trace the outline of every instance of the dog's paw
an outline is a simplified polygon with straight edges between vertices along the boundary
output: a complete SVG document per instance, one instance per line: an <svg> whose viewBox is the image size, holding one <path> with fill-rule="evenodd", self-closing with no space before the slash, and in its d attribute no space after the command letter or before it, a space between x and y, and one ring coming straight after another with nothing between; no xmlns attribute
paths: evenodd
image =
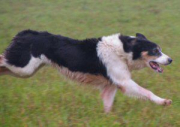
<svg viewBox="0 0 180 127"><path fill-rule="evenodd" d="M172 101L173 100L167 99L165 99L163 104L164 106L168 106L171 105Z"/></svg>

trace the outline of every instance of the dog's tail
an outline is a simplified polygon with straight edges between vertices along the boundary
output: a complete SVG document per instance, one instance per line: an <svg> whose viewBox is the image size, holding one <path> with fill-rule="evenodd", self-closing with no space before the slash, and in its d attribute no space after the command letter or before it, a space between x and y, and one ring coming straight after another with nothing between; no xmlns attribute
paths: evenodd
<svg viewBox="0 0 180 127"><path fill-rule="evenodd" d="M39 48L40 47L38 41L39 41L38 38L35 37L38 36L38 32L30 30L25 30L20 32L13 38L13 39L9 46L6 49L3 54L4 55L0 55L0 71L1 75L4 74L9 74L18 77L29 77L33 75L40 67L45 64L44 59L43 57L42 59L42 53L38 50L42 50ZM39 46L39 47L34 46L33 48L33 44ZM33 49L34 47L37 49ZM33 51L33 53L32 54L32 49ZM44 44L43 42L42 44ZM37 54L39 55L36 55Z"/></svg>

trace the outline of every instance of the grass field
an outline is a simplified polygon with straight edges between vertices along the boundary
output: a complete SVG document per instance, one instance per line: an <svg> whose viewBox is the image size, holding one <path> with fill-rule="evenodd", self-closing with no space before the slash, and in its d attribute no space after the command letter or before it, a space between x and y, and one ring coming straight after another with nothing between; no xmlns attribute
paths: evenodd
<svg viewBox="0 0 180 127"><path fill-rule="evenodd" d="M163 126L167 127L174 126L180 126L180 73L179 69L180 57L179 58L180 50L180 13L180 0L153 0L151 1L143 0L136 1L130 0L56 0L52 1L48 0L0 0L0 52L2 53L16 33L24 29L31 29L43 31L45 30L57 34L79 39L102 36L120 32L126 35L133 35L137 32L143 33L151 40L161 45L163 51L173 58L174 62L170 66L164 67L164 74L158 74L149 69L133 72L133 79L142 86L149 89L161 97L172 99L173 101L172 105L168 107L159 106L147 101L141 101L126 97L119 92L116 95L115 101L112 112L106 116L103 111L103 106L99 95L99 91L86 86L87 87L80 86L73 82L66 79L59 75L57 71L49 67L42 68L34 77L27 79L19 79L7 76L0 77L0 127L34 127L38 126L43 127L59 127L74 126L101 127L132 126Z"/></svg>

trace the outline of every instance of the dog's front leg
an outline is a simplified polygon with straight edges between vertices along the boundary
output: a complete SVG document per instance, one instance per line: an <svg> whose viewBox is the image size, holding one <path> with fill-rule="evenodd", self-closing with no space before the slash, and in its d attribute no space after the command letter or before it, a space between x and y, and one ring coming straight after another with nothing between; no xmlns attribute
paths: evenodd
<svg viewBox="0 0 180 127"><path fill-rule="evenodd" d="M127 80L121 83L123 84L119 85L118 85L121 89L123 93L129 96L130 96L143 99L148 100L150 100L155 103L161 105L170 105L172 101L168 99L164 99L157 96L150 91L140 86L132 80L130 79L128 80Z"/></svg>
<svg viewBox="0 0 180 127"><path fill-rule="evenodd" d="M108 85L104 87L101 93L102 101L103 99L104 109L107 114L111 109L113 104L115 93L116 95L117 87L113 85L111 86L112 85Z"/></svg>

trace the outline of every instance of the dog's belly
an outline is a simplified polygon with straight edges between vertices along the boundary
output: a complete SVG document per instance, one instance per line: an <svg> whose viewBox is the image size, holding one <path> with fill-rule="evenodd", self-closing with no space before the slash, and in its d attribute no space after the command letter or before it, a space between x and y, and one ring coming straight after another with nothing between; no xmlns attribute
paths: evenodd
<svg viewBox="0 0 180 127"><path fill-rule="evenodd" d="M108 85L113 85L109 80L104 77L100 75L95 75L87 73L75 72L73 72L68 69L64 67L60 67L57 65L54 66L59 70L59 71L61 74L70 79L76 81L81 84L90 85L91 85L98 88L102 88Z"/></svg>

